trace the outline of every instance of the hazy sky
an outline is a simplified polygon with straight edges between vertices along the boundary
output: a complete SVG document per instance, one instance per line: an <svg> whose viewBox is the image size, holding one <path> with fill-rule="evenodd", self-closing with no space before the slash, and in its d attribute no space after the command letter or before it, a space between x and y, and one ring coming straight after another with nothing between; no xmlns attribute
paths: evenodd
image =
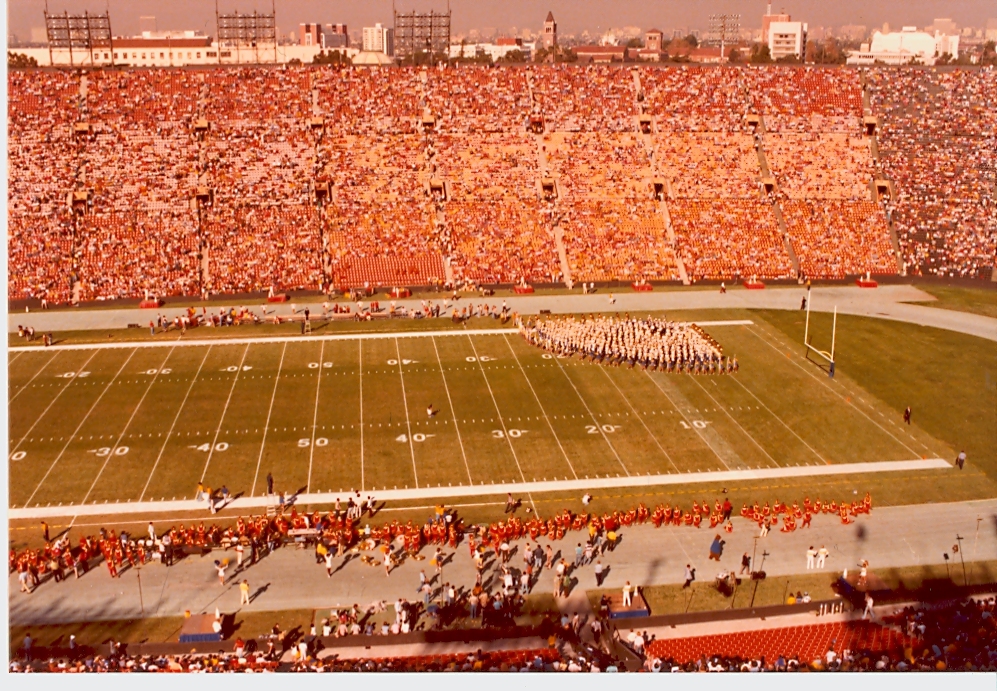
<svg viewBox="0 0 997 691"><path fill-rule="evenodd" d="M644 29L706 28L708 14L716 12L740 12L742 27L760 28L766 0L497 0L450 0L453 33L490 26L506 33L511 27L539 30L548 10L553 11L561 33L604 30L611 27L638 26ZM870 27L912 25L925 26L937 18L951 18L961 26L984 26L988 18L997 16L997 0L774 0L773 11L784 11L813 26L839 26L845 24L864 24ZM158 29L195 29L214 34L214 3L210 0L49 0L49 12L110 10L113 34L130 35L138 32L140 16L155 15ZM302 22L347 23L352 30L379 21L390 26L392 22L392 0L275 0L278 26L285 35ZM7 0L9 30L23 39L29 39L31 27L43 27L44 0ZM271 0L218 0L221 10L247 12L270 9ZM396 0L397 10L446 9L446 0Z"/></svg>

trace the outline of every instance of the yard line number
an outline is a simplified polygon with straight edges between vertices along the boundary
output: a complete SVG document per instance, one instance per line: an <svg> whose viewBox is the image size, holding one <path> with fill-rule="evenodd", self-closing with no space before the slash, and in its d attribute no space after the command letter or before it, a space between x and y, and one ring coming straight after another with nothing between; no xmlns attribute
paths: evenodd
<svg viewBox="0 0 997 691"><path fill-rule="evenodd" d="M506 431L500 430L492 430L492 434L493 438L500 439L506 438L506 436L513 438L519 438L529 430L511 429Z"/></svg>
<svg viewBox="0 0 997 691"><path fill-rule="evenodd" d="M679 421L679 422L683 429L705 429L709 423L709 421L697 420L693 420L688 423L684 421Z"/></svg>
<svg viewBox="0 0 997 691"><path fill-rule="evenodd" d="M600 426L594 425L586 425L587 434L599 434L600 430L605 433L614 433L622 427L621 425L604 424Z"/></svg>

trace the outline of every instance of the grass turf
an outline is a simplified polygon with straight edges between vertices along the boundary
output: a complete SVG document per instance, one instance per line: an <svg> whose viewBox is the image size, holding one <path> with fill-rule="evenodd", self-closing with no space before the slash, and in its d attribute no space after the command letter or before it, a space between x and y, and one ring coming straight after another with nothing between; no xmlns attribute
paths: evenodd
<svg viewBox="0 0 997 691"><path fill-rule="evenodd" d="M997 290L990 288L969 288L929 284L918 284L917 287L935 297L938 300L921 303L927 306L957 311L973 313L997 319Z"/></svg>
<svg viewBox="0 0 997 691"><path fill-rule="evenodd" d="M699 319L753 317L756 325L711 327L710 331L742 364L736 377L669 375L548 358L513 335L466 336L368 341L314 341L194 347L16 353L11 355L11 493L12 506L190 497L201 476L210 487L226 483L233 493L261 494L265 473L273 471L279 489L315 491L405 487L616 475L929 457L954 457L952 430L934 409L916 410L916 426L901 429L894 392L873 389L892 371L883 365L896 355L882 343L910 341L912 332L931 332L923 347L905 349L912 373L897 384L904 397L940 370L954 372L972 400L985 401L990 389L973 379L979 339L890 322L844 317L839 332L839 375L834 381L801 358L795 312L697 312ZM955 496L992 496L993 485L943 471L911 474L925 479L906 489L930 502L944 486ZM776 488L785 497L820 484L854 485L852 477L744 483L746 494ZM680 495L715 496L716 488L687 486L603 492L606 498ZM560 506L578 497L555 492L540 499ZM257 328L204 330L249 335ZM441 413L430 420L424 411L431 402ZM868 478L888 493L890 482ZM88 377L57 377L83 369Z"/></svg>

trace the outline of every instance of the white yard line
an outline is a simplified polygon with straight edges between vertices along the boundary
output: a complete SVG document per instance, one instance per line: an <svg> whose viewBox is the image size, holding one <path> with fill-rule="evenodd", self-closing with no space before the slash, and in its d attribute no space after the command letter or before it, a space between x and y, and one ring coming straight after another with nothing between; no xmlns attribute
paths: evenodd
<svg viewBox="0 0 997 691"><path fill-rule="evenodd" d="M474 353L475 360L477 364L485 382L503 430L503 435L508 444L523 482L526 483L525 476L520 463L507 428L486 374L483 367L470 334L468 334L468 340Z"/></svg>
<svg viewBox="0 0 997 691"><path fill-rule="evenodd" d="M324 342L323 342L320 349L319 365L318 370L318 379L316 387L316 391L311 438L310 448L308 476L307 477L306 489L311 489L311 482L313 466L315 442L317 427L317 418L322 372L323 374Z"/></svg>
<svg viewBox="0 0 997 691"><path fill-rule="evenodd" d="M792 357L788 357L790 362L833 394L838 397L902 446L916 456L917 452L906 444L884 427L878 423L862 410L849 400L849 398L836 391L820 378L815 375L797 362ZM767 339L762 336L754 329L749 328L748 331L753 334L760 340L777 352L783 353Z"/></svg>
<svg viewBox="0 0 997 691"><path fill-rule="evenodd" d="M570 385L585 408L602 437L609 447L614 456L623 469L627 476L631 476L629 471L602 428L603 427L589 407L586 400L584 399L560 362L556 354L554 360L563 375Z"/></svg>
<svg viewBox="0 0 997 691"><path fill-rule="evenodd" d="M153 476L156 470L175 427L188 399L191 391L211 350L209 345L196 372L178 409L155 462L150 472L139 498L139 502L143 501L146 492Z"/></svg>
<svg viewBox="0 0 997 691"><path fill-rule="evenodd" d="M120 445L131 423L157 379L161 371L168 361L174 350L172 347L161 365L151 379L138 403L133 410L124 427L116 439L96 476L81 503L85 504L92 493L110 460L115 456L115 451Z"/></svg>
<svg viewBox="0 0 997 691"><path fill-rule="evenodd" d="M226 415L235 388L239 379L246 356L248 352L249 345L247 344L237 369L217 427L211 443L205 465L200 478L200 482L204 481L211 460L216 446L218 437Z"/></svg>
<svg viewBox="0 0 997 691"><path fill-rule="evenodd" d="M363 399L362 361L362 341L358 341L359 363L358 369L359 373L359 407L360 437L361 483L361 491L365 491L365 470L364 447Z"/></svg>
<svg viewBox="0 0 997 691"><path fill-rule="evenodd" d="M748 437L761 452L772 462L773 466L778 466L779 464L755 438L749 433L744 428L729 412L726 408L713 397L700 382L695 379L694 375L687 373L685 376L689 377L710 399L716 405L718 409L725 414L744 435Z"/></svg>
<svg viewBox="0 0 997 691"><path fill-rule="evenodd" d="M257 482L265 447L266 440L274 402L284 359L286 351L287 343L285 342L283 346L281 355L270 402L262 440L252 487L250 494L255 497L255 487Z"/></svg>
<svg viewBox="0 0 997 691"><path fill-rule="evenodd" d="M622 389L617 384L609 374L606 367L599 366L607 378L611 382L632 412L635 417L643 426L656 445L676 471L680 473L679 469L671 457L661 444L657 438L647 425L643 418L633 405Z"/></svg>
<svg viewBox="0 0 997 691"><path fill-rule="evenodd" d="M942 458L890 461L701 472L645 476L612 477L589 479L503 483L487 485L466 485L378 491L378 500L399 501L415 499L439 499L501 495L516 493L571 491L576 492L597 489L669 486L693 484L745 482L797 477L842 476L858 474L950 469L951 465ZM191 500L57 506L10 509L7 516L12 519L37 519L60 516L116 515L201 510L204 504ZM296 501L301 504L333 504L340 493L299 494ZM232 501L229 507L241 509L266 506L269 498L244 496Z"/></svg>
<svg viewBox="0 0 997 691"><path fill-rule="evenodd" d="M50 359L42 365L36 373L32 376L30 380L21 387L8 401L8 405L14 401L19 395L29 387L32 383L48 366L53 360L57 357L58 353L54 353ZM8 366L8 371L11 364L23 353L18 353L13 360L11 360Z"/></svg>
<svg viewBox="0 0 997 691"><path fill-rule="evenodd" d="M172 340L167 341L94 343L90 344L68 344L49 346L46 350L54 351L67 350L90 350L171 347L190 347L220 345L248 345L268 343L297 342L303 340L299 334L292 336L250 337ZM313 334L307 337L309 341L390 340L388 339L479 335L501 335L505 333L518 333L517 329L471 329L460 331L447 329L438 331L384 332L321 335ZM8 352L21 352L40 351L42 346L19 346L10 348Z"/></svg>
<svg viewBox="0 0 997 691"><path fill-rule="evenodd" d="M573 466L558 436L551 423L547 413L518 358L507 336L506 335L505 340L515 360L518 367L529 387L554 438L575 479L577 479L578 475Z"/></svg>
<svg viewBox="0 0 997 691"><path fill-rule="evenodd" d="M14 364L14 363L23 353L23 351L21 351L16 354L13 358L8 361L8 367L9 367Z"/></svg>
<svg viewBox="0 0 997 691"><path fill-rule="evenodd" d="M414 452L414 445L412 437L411 425L402 368L402 360L397 339L395 339L397 361L403 397L403 402L405 409L407 429L408 432L407 437L411 455L415 485L418 489L419 484Z"/></svg>
<svg viewBox="0 0 997 691"><path fill-rule="evenodd" d="M729 471L730 467L716 450L703 435L700 429L691 424L689 419L674 402L669 395L661 386L659 382L646 370L644 370L645 375L648 377L668 400L670 404L683 419L691 430L692 428L714 454L717 458Z"/></svg>
<svg viewBox="0 0 997 691"><path fill-rule="evenodd" d="M18 442L16 446L10 450L11 454L17 451L22 443L27 438L37 425L44 417L55 402L77 379L80 372L84 371L85 368L97 353L95 351L76 371L73 377L69 379L63 387L58 391L56 395L41 414Z"/></svg>
<svg viewBox="0 0 997 691"><path fill-rule="evenodd" d="M68 447L91 414L107 392L112 386L117 378L131 359L138 349L134 349L125 360L112 378L91 406L63 447L33 491L29 498L25 503L25 507L29 505L38 491L64 454Z"/></svg>
<svg viewBox="0 0 997 691"><path fill-rule="evenodd" d="M795 432L781 417L776 414L747 387L740 381L737 376L733 376L732 379L747 392L767 411L814 454L820 461L826 464L829 462Z"/></svg>
<svg viewBox="0 0 997 691"><path fill-rule="evenodd" d="M450 410L454 423L454 427L457 434L458 440L468 477L469 483L473 485L473 480L471 475L464 445L463 445L458 423L453 405L449 388L435 338L430 340L432 341L440 369L440 373L444 384Z"/></svg>

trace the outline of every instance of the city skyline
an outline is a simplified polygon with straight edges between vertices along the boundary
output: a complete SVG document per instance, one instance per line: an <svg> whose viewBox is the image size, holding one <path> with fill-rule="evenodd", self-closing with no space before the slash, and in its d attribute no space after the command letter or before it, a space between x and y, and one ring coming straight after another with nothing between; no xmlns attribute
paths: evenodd
<svg viewBox="0 0 997 691"><path fill-rule="evenodd" d="M562 35L597 34L626 27L657 28L667 31L680 28L706 30L710 13L740 13L742 29L760 29L766 0L709 0L691 3L684 0L663 0L652 5L634 0L543 0L509 0L499 6L476 3L466 0L450 0L454 36L472 32L503 34L539 31L548 10L554 13ZM834 4L813 0L780 0L772 3L773 12L784 12L815 27L866 26L869 33L886 23L895 28L911 24L923 28L938 18L951 18L957 26L982 28L993 15L997 15L992 3L981 0L915 0L883 6L872 6L859 0L840 0ZM197 30L213 36L215 28L215 4L192 0L180 0L167 4L150 0L104 0L62 0L48 5L49 12L110 12L113 34L125 36L140 33L140 17L155 16L157 30ZM371 0L361 5L349 3L340 7L315 0L275 0L277 24L284 36L305 22L346 23L354 30L380 22L390 26L392 19L392 0ZM9 0L6 31L22 41L31 41L32 29L44 28L43 5L31 0ZM221 11L271 11L271 0L221 0L218 5ZM446 10L446 1L403 0L394 4L398 10Z"/></svg>

